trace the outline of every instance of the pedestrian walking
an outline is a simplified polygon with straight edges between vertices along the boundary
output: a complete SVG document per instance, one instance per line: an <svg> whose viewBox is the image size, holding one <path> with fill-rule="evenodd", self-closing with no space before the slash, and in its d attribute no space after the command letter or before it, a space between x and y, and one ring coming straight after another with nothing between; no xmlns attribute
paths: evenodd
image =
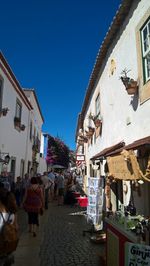
<svg viewBox="0 0 150 266"><path fill-rule="evenodd" d="M58 193L58 205L63 205L64 201L64 177L61 171L58 173L57 179L57 183Z"/></svg>
<svg viewBox="0 0 150 266"><path fill-rule="evenodd" d="M50 190L49 188L50 196L50 201L53 201L54 197L54 187L55 179L55 175L53 170L52 170L48 173L48 177L51 183Z"/></svg>
<svg viewBox="0 0 150 266"><path fill-rule="evenodd" d="M25 194L26 189L30 186L30 180L29 175L27 172L24 176L24 177L22 181L22 193L23 199Z"/></svg>
<svg viewBox="0 0 150 266"><path fill-rule="evenodd" d="M57 175L58 175L55 171L55 175L54 186L54 200L57 200L58 193L57 182Z"/></svg>
<svg viewBox="0 0 150 266"><path fill-rule="evenodd" d="M45 171L41 177L42 183L43 181L44 189L44 199L45 203L44 201L45 205L45 209L48 209L48 204L49 196L49 192L50 186L54 183L49 179L47 174L49 173L46 172Z"/></svg>
<svg viewBox="0 0 150 266"><path fill-rule="evenodd" d="M0 182L3 184L4 188L5 188L9 191L11 191L11 185L9 181L8 174L7 172L3 171L2 171L0 175Z"/></svg>
<svg viewBox="0 0 150 266"><path fill-rule="evenodd" d="M19 177L18 175L17 180L15 183L15 194L16 200L18 207L20 207L22 202L23 185L22 182L20 175Z"/></svg>
<svg viewBox="0 0 150 266"><path fill-rule="evenodd" d="M42 211L44 206L43 192L41 187L39 186L38 181L36 177L32 177L31 180L31 185L27 188L23 202L24 209L26 210L28 217L29 233L32 233L34 237L36 236L37 232L37 228L39 225L39 215Z"/></svg>
<svg viewBox="0 0 150 266"><path fill-rule="evenodd" d="M77 200L75 196L74 197L74 193L76 190L76 184L74 179L72 175L71 174L68 178L68 179L66 183L66 190L64 203L67 204L71 205L72 206L76 204L77 202Z"/></svg>

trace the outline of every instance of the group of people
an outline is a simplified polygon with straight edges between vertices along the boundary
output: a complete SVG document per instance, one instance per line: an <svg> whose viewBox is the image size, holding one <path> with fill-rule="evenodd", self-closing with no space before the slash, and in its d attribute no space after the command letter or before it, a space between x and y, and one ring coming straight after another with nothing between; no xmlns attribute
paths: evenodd
<svg viewBox="0 0 150 266"><path fill-rule="evenodd" d="M19 175L16 179L16 182L12 182L12 181L8 175L1 173L0 178L0 233L6 218L11 217L10 221L12 222L18 231L17 214L18 207L22 208L26 211L27 215L28 223L28 229L29 233L31 233L34 238L37 234L37 229L39 225L39 215L42 215L44 211L48 209L48 205L49 201L55 200L59 206L64 204L68 204L73 205L77 202L73 192L81 189L75 177L70 174L66 174L59 170L55 171L51 170L42 174L37 174L34 176L30 177L29 174L25 174L23 180ZM0 266L11 265L8 260L10 254L6 254L9 256L0 257Z"/></svg>

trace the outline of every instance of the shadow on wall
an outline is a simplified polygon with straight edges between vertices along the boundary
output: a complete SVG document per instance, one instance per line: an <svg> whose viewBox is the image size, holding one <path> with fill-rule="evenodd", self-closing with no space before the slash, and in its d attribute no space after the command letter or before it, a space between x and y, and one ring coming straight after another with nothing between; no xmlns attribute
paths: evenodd
<svg viewBox="0 0 150 266"><path fill-rule="evenodd" d="M134 111L136 111L138 107L139 96L139 92L137 92L137 93L133 95L130 103L131 104Z"/></svg>

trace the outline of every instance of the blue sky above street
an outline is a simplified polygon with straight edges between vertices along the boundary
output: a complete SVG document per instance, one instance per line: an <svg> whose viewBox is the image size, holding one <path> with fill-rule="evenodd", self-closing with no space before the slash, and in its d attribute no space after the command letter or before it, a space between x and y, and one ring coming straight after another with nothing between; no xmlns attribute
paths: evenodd
<svg viewBox="0 0 150 266"><path fill-rule="evenodd" d="M43 131L48 133L53 136L59 136L71 149L75 149L75 133L78 114L81 110L85 94L98 51L121 1L122 0L110 0L106 1L94 0L54 0L16 0L0 1L1 11L1 27L0 48L19 82L23 88L34 88L36 92L45 122L43 126Z"/></svg>

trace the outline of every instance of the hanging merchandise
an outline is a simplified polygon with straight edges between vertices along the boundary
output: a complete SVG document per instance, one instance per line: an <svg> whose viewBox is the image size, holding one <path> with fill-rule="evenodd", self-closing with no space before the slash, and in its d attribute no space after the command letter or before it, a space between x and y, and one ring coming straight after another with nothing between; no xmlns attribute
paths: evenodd
<svg viewBox="0 0 150 266"><path fill-rule="evenodd" d="M88 180L88 203L87 212L88 220L91 220L95 227L99 227L99 229L100 231L103 227L102 217L103 203L103 192L102 183L100 178L89 177Z"/></svg>
<svg viewBox="0 0 150 266"><path fill-rule="evenodd" d="M138 161L133 150L128 150L130 151L124 150L118 155L112 156L107 157L107 161L109 170L109 176L111 176L115 179L126 180L142 180L150 182L150 157L149 157L147 166L145 174L140 169Z"/></svg>

